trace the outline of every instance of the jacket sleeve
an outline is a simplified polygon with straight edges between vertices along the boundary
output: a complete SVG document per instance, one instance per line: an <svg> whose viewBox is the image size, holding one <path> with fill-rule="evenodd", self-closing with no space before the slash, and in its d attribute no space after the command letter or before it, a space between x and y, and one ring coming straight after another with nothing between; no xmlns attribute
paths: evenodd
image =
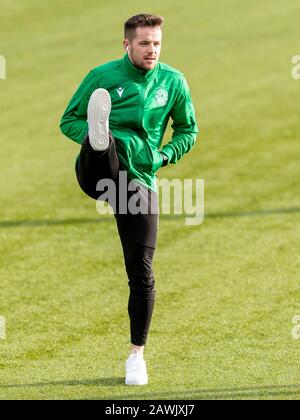
<svg viewBox="0 0 300 420"><path fill-rule="evenodd" d="M97 89L96 83L97 81L93 69L81 83L78 89L73 96L70 102L61 119L60 128L63 134L72 140L80 144L82 144L88 132L87 116L87 112L88 102L91 95L95 89Z"/></svg>
<svg viewBox="0 0 300 420"><path fill-rule="evenodd" d="M168 157L170 163L174 164L190 151L195 142L198 131L196 120L195 111L192 102L188 85L185 79L182 77L181 85L176 100L172 109L171 110L171 117L173 121L172 128L174 132L173 133L172 140L163 147L161 151Z"/></svg>

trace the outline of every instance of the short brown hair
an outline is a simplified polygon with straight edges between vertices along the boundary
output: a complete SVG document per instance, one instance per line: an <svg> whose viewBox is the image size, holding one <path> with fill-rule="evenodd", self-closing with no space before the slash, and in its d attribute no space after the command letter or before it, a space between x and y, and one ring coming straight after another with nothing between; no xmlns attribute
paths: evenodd
<svg viewBox="0 0 300 420"><path fill-rule="evenodd" d="M149 14L140 14L132 17L126 21L124 26L125 38L129 39L133 39L135 35L137 27L162 27L164 20L162 16L157 16Z"/></svg>

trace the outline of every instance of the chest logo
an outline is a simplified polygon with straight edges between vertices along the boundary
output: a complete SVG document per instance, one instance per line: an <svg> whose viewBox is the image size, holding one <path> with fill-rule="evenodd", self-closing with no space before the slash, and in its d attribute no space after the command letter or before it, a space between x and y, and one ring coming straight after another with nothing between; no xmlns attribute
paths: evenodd
<svg viewBox="0 0 300 420"><path fill-rule="evenodd" d="M165 89L161 88L157 90L155 96L155 101L157 105L161 106L165 106L167 104L168 100L168 93Z"/></svg>
<svg viewBox="0 0 300 420"><path fill-rule="evenodd" d="M116 89L118 94L120 98L122 97L125 89L121 87L120 87Z"/></svg>

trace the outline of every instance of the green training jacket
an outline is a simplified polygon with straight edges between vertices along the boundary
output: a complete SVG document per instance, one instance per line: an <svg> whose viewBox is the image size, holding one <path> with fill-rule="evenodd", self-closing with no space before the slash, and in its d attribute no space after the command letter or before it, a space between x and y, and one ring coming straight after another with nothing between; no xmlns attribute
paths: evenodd
<svg viewBox="0 0 300 420"><path fill-rule="evenodd" d="M122 166L127 170L129 180L134 179L152 190L157 191L157 182L156 173L163 163L163 158L160 151L166 155L170 163L174 164L180 159L191 149L195 142L198 131L196 122L195 113L187 83L182 73L165 64L160 63L152 70L146 72L135 67L126 54L123 59L117 60L98 67L92 70L83 81L72 98L62 118L60 126L62 131L67 137L81 145L88 134L87 113L88 102L93 91L100 87L109 91L112 102L112 109L109 120L110 128L116 140L117 153ZM171 116L173 123L173 135L171 140L160 150L164 134Z"/></svg>

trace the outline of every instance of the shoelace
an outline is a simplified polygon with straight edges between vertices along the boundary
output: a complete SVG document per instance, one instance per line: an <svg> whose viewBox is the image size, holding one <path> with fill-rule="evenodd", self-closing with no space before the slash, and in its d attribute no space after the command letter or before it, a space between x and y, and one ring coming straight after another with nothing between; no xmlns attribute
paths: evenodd
<svg viewBox="0 0 300 420"><path fill-rule="evenodd" d="M128 370L129 371L134 373L140 371L144 366L143 361L144 361L142 357L136 354L132 354L129 358L126 366Z"/></svg>

